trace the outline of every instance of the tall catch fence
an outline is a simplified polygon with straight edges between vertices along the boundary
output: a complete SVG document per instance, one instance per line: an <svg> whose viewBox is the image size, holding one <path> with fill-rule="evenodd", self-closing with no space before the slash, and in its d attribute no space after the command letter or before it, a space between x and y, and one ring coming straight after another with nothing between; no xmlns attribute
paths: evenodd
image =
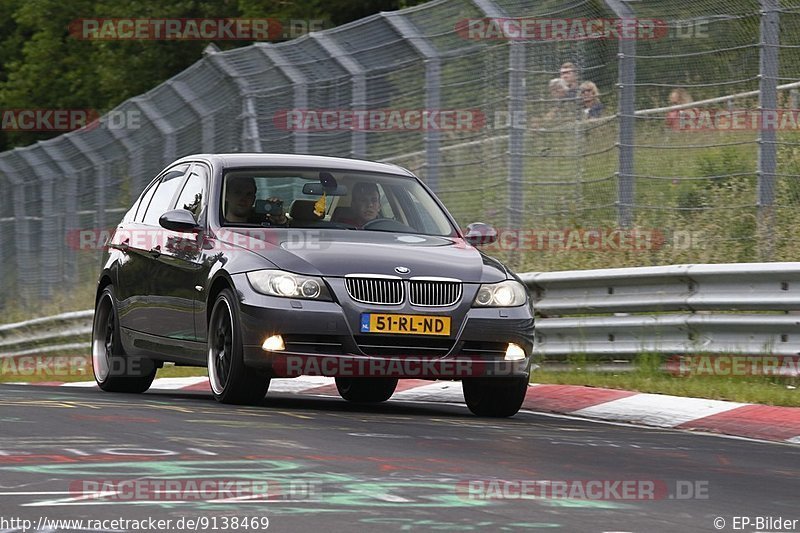
<svg viewBox="0 0 800 533"><path fill-rule="evenodd" d="M393 162L411 168L434 189L462 225L481 220L501 228L501 242L492 251L520 270L538 270L700 262L768 261L795 259L795 229L800 226L800 135L791 110L797 110L800 73L800 3L775 0L556 1L488 0L445 0L371 17L280 44L262 43L225 52L210 52L194 65L149 92L126 101L106 116L138 117L122 129L104 123L0 154L0 308L14 303L28 307L95 278L99 264L98 231L112 227L149 180L174 158L198 152L283 152L348 156ZM467 112L470 118L447 127L330 127L307 121L314 113L364 110L405 113L414 110ZM781 110L784 122L775 127L731 127L736 112L749 121L760 110ZM569 78L572 69L576 83L566 95L549 86L554 78ZM589 38L580 31L608 31L606 38ZM623 32L620 20L633 21L633 37ZM591 81L603 109L590 100L592 87L578 84ZM523 35L513 29L535 28ZM509 18L528 21L509 25Z"/></svg>

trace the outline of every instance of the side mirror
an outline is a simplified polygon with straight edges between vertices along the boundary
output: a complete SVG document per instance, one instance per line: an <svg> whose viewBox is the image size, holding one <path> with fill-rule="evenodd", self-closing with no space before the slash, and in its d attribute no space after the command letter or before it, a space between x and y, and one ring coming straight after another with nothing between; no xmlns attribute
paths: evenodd
<svg viewBox="0 0 800 533"><path fill-rule="evenodd" d="M164 228L173 231L184 233L198 233L203 229L196 221L191 212L185 209L176 209L164 213L159 219L159 224Z"/></svg>
<svg viewBox="0 0 800 533"><path fill-rule="evenodd" d="M496 241L498 236L496 230L490 225L480 222L475 222L467 226L467 230L465 236L465 240L474 246L490 244Z"/></svg>

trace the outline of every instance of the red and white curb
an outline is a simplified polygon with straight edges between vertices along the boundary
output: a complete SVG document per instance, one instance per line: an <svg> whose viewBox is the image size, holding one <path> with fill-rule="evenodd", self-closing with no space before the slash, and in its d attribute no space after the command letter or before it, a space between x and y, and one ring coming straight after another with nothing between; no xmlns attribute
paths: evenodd
<svg viewBox="0 0 800 533"><path fill-rule="evenodd" d="M637 424L656 427L711 432L757 439L800 444L800 408L781 407L645 393L571 385L534 384L529 387L523 409L532 411L556 413L586 418ZM404 401L463 403L463 395L460 382L401 379L391 400ZM294 379L274 379L268 392L277 393L338 396L333 377L302 376ZM156 378L150 390L172 390L210 392L207 377ZM66 383L56 382L35 383L35 385L75 387L96 387L95 381Z"/></svg>

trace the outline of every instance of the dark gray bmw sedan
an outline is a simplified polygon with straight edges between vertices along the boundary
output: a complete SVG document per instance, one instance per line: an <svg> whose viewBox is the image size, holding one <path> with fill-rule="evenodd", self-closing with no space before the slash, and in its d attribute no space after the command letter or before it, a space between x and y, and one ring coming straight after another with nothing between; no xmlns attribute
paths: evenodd
<svg viewBox="0 0 800 533"><path fill-rule="evenodd" d="M108 243L97 290L92 346L94 375L100 387L105 391L144 392L164 362L207 367L214 398L225 403L257 403L263 399L273 378L319 375L334 377L341 397L353 402L380 402L389 398L402 378L461 380L468 409L479 416L512 416L522 405L529 379L534 323L530 301L523 283L502 264L474 247L493 241L497 234L488 225L473 223L464 234L438 199L414 174L395 165L320 156L264 154L190 155L171 164L152 181L122 219Z"/></svg>

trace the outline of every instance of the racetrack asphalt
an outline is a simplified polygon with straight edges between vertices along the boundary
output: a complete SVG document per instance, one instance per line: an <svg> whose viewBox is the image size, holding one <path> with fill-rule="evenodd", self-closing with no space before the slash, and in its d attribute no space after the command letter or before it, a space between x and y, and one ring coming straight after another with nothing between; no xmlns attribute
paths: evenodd
<svg viewBox="0 0 800 533"><path fill-rule="evenodd" d="M394 399L376 406L355 405L331 396L272 391L258 406L243 407L217 404L206 391L154 390L142 395L112 394L89 388L2 385L0 395L0 519L25 518L35 525L42 519L107 520L82 524L85 530L145 531L193 529L211 531L212 520L229 531L255 531L232 526L233 518L269 518L269 530L286 531L453 531L521 531L526 529L564 531L754 531L757 524L775 526L775 519L798 520L790 531L800 531L800 511L797 506L800 471L800 449L793 445L592 421L527 411L508 419L483 419L472 416L463 404ZM240 493L209 494L194 490L201 481L219 485L239 480ZM118 520L173 520L171 528L139 528L146 523L111 523ZM180 519L204 519L207 527L175 528ZM257 485L269 488L258 495L243 493ZM165 479L174 483L162 491Z"/></svg>

